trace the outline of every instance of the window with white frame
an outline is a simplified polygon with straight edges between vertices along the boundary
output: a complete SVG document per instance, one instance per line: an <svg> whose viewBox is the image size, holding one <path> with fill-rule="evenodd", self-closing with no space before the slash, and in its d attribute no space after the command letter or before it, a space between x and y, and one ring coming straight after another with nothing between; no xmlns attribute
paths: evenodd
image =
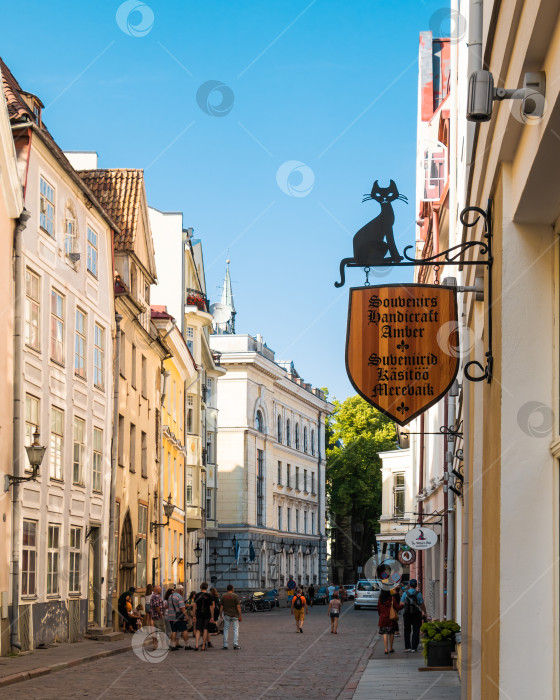
<svg viewBox="0 0 560 700"><path fill-rule="evenodd" d="M103 433L102 429L94 428L93 435L93 450L92 473L92 489L97 492L102 492L102 467L103 445Z"/></svg>
<svg viewBox="0 0 560 700"><path fill-rule="evenodd" d="M36 534L37 526L37 522L30 520L23 520L22 543L21 582L21 592L23 596L34 596L37 592L37 538Z"/></svg>
<svg viewBox="0 0 560 700"><path fill-rule="evenodd" d="M311 493L315 494L315 473L313 472L311 472Z"/></svg>
<svg viewBox="0 0 560 700"><path fill-rule="evenodd" d="M98 235L88 224L87 229L87 270L97 278L98 273Z"/></svg>
<svg viewBox="0 0 560 700"><path fill-rule="evenodd" d="M206 498L206 517L209 521L214 519L214 488L208 488Z"/></svg>
<svg viewBox="0 0 560 700"><path fill-rule="evenodd" d="M206 404L209 406L213 406L213 399L214 401L213 392L214 387L213 385L213 381L212 377L207 377L206 382L207 393L206 394Z"/></svg>
<svg viewBox="0 0 560 700"><path fill-rule="evenodd" d="M50 336L51 340L50 349L50 353L51 359L60 364L64 364L64 296L52 288L51 293L51 328Z"/></svg>
<svg viewBox="0 0 560 700"><path fill-rule="evenodd" d="M40 277L33 272L28 268L26 268L25 277L26 292L25 309L25 344L36 350L40 350Z"/></svg>
<svg viewBox="0 0 560 700"><path fill-rule="evenodd" d="M65 222L65 232L64 245L65 255L68 256L72 253L74 253L76 248L76 222L73 214L67 207L66 211Z"/></svg>
<svg viewBox="0 0 560 700"><path fill-rule="evenodd" d="M215 432L211 431L207 431L207 462L210 464L215 464L216 459L215 442Z"/></svg>
<svg viewBox="0 0 560 700"><path fill-rule="evenodd" d="M315 455L315 432L313 429L311 432L311 454L314 455Z"/></svg>
<svg viewBox="0 0 560 700"><path fill-rule="evenodd" d="M405 515L405 472L393 473L393 488L394 502L393 515Z"/></svg>
<svg viewBox="0 0 560 700"><path fill-rule="evenodd" d="M283 442L282 441L282 419L281 415L278 415L277 420L277 438L279 443Z"/></svg>
<svg viewBox="0 0 560 700"><path fill-rule="evenodd" d="M41 177L40 180L40 225L50 236L54 237L55 235L54 229L55 211L55 201L54 188L45 178Z"/></svg>
<svg viewBox="0 0 560 700"><path fill-rule="evenodd" d="M75 348L75 356L74 371L76 375L85 378L86 376L86 352L87 316L81 309L77 308L76 311Z"/></svg>
<svg viewBox="0 0 560 700"><path fill-rule="evenodd" d="M85 422L82 418L74 417L73 428L73 484L83 484L83 462L84 444Z"/></svg>
<svg viewBox="0 0 560 700"><path fill-rule="evenodd" d="M300 446L300 429L299 424L296 424L295 429L295 448L299 450Z"/></svg>
<svg viewBox="0 0 560 700"><path fill-rule="evenodd" d="M53 407L51 409L51 425L50 448L50 479L63 480L63 444L64 422L64 412L60 409Z"/></svg>
<svg viewBox="0 0 560 700"><path fill-rule="evenodd" d="M287 419L286 424L286 444L291 447L291 436L290 425L290 421L291 420Z"/></svg>
<svg viewBox="0 0 560 700"><path fill-rule="evenodd" d="M81 528L70 526L69 556L69 594L75 594L80 593L81 587L80 579L81 567Z"/></svg>
<svg viewBox="0 0 560 700"><path fill-rule="evenodd" d="M105 335L104 328L96 323L94 326L94 383L97 388L104 389L104 343Z"/></svg>
<svg viewBox="0 0 560 700"><path fill-rule="evenodd" d="M195 432L194 429L194 395L188 393L187 398L187 433L191 434Z"/></svg>
<svg viewBox="0 0 560 700"><path fill-rule="evenodd" d="M186 338L187 346L192 355L193 353L194 355L194 327L190 326L187 326L186 333Z"/></svg>
<svg viewBox="0 0 560 700"><path fill-rule="evenodd" d="M148 508L146 505L138 504L138 535L137 558L137 567L136 588L145 588L147 577L147 536Z"/></svg>
<svg viewBox="0 0 560 700"><path fill-rule="evenodd" d="M303 488L304 492L307 492L308 490L308 474L307 469L304 469L304 481Z"/></svg>
<svg viewBox="0 0 560 700"><path fill-rule="evenodd" d="M289 464L287 464L286 479L286 486L289 488L291 488L291 465Z"/></svg>
<svg viewBox="0 0 560 700"><path fill-rule="evenodd" d="M300 488L300 478L299 480L300 473L300 469L297 465L295 468L295 486L296 490L299 490Z"/></svg>
<svg viewBox="0 0 560 700"><path fill-rule="evenodd" d="M303 432L303 449L306 454L308 450L308 432L307 427L304 427Z"/></svg>
<svg viewBox="0 0 560 700"><path fill-rule="evenodd" d="M47 595L57 595L59 592L59 565L60 549L59 545L60 529L60 525L54 525L48 524L47 551Z"/></svg>
<svg viewBox="0 0 560 700"><path fill-rule="evenodd" d="M280 461L278 461L278 465L277 482L278 485L282 485L282 462Z"/></svg>
<svg viewBox="0 0 560 700"><path fill-rule="evenodd" d="M193 494L193 481L192 470L193 469L189 468L187 474L186 492L186 496L187 504L192 504Z"/></svg>

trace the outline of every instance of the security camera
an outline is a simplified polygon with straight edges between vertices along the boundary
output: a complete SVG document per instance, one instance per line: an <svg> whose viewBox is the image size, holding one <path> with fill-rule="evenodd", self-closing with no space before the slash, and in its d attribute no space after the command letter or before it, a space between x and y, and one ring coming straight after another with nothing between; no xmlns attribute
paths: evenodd
<svg viewBox="0 0 560 700"><path fill-rule="evenodd" d="M492 73L485 70L477 70L472 73L469 79L467 109L467 120L477 122L484 122L491 120L494 95L494 82Z"/></svg>
<svg viewBox="0 0 560 700"><path fill-rule="evenodd" d="M477 70L472 73L469 79L467 107L467 120L477 122L490 121L492 114L493 100L501 101L508 99L522 99L521 111L525 117L543 117L545 105L546 80L544 72L529 72L524 75L524 88L518 89L494 88L494 82L492 74L485 70Z"/></svg>

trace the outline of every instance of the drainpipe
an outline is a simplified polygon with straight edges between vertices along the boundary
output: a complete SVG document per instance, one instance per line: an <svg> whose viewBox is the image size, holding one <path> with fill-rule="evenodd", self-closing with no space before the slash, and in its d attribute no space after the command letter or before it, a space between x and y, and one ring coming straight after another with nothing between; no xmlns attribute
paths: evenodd
<svg viewBox="0 0 560 700"><path fill-rule="evenodd" d="M317 462L318 470L317 477L318 487L318 519L319 540L318 579L318 586L322 586L322 565L323 559L322 555L323 551L323 531L325 516L322 512L321 503L321 487L322 481L321 458L320 438L321 434L321 425L322 411L318 411L318 418L317 444L318 458ZM325 553L325 564L326 562L326 551Z"/></svg>
<svg viewBox="0 0 560 700"><path fill-rule="evenodd" d="M160 458L159 493L158 523L163 523L164 514L163 510L164 488L164 472L165 472L163 431L163 409L167 391L167 386L170 372L165 369L162 361L162 385L160 405L161 409L160 424ZM159 585L163 587L163 567L165 560L165 545L163 528L156 528L161 531L156 533L159 538Z"/></svg>
<svg viewBox="0 0 560 700"><path fill-rule="evenodd" d="M106 619L106 627L113 628L112 614L113 610L112 600L114 589L116 552L114 535L115 531L116 499L116 490L118 467L118 438L119 416L119 386L120 368L121 324L123 317L119 313L115 313L116 334L114 368L113 415L113 424L111 458L111 473L109 515L108 554Z"/></svg>
<svg viewBox="0 0 560 700"><path fill-rule="evenodd" d="M448 564L449 529L448 500L449 493L448 489L449 471L449 464L447 460L448 444L447 435L443 440L444 493L443 495L444 503L443 526L443 545L442 549L443 561L443 578L444 584L443 597L442 616L444 620L447 619L448 609L448 576L447 578ZM447 430L449 424L449 399L447 393L444 399L444 425Z"/></svg>
<svg viewBox="0 0 560 700"><path fill-rule="evenodd" d="M420 419L420 445L419 468L419 493L422 493L424 486L424 444L425 414L421 414ZM418 562L417 566L418 588L423 591L423 551L418 549ZM418 517L419 526L423 524L423 500L419 500Z"/></svg>
<svg viewBox="0 0 560 700"><path fill-rule="evenodd" d="M469 34L468 45L469 49L468 60L468 69L469 75L474 71L483 69L483 51L482 47L483 29L483 0L470 0L469 13Z"/></svg>
<svg viewBox="0 0 560 700"><path fill-rule="evenodd" d="M13 365L13 449L12 460L14 476L19 477L23 471L20 457L25 451L21 450L22 400L22 356L23 348L22 325L23 273L22 244L22 233L31 214L24 208L17 221L14 232L14 261L13 265L14 293L14 326L13 349L14 354ZM19 640L19 552L21 528L20 524L21 516L19 483L13 483L12 489L12 600L10 626L10 646L21 651L21 644Z"/></svg>

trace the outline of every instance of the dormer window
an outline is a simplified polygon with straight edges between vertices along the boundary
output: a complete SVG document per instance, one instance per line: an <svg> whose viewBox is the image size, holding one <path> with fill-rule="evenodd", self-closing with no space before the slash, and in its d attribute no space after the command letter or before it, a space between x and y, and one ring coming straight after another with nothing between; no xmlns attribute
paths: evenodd
<svg viewBox="0 0 560 700"><path fill-rule="evenodd" d="M35 120L35 121L39 126L41 123L41 107L38 102L35 99L33 102L33 113Z"/></svg>

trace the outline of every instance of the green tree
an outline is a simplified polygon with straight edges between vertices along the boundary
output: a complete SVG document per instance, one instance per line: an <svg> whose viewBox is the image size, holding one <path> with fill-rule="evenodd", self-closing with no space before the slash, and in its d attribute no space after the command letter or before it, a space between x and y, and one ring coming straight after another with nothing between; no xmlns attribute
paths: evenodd
<svg viewBox="0 0 560 700"><path fill-rule="evenodd" d="M326 432L327 442L326 488L328 507L337 529L337 559L344 562L345 578L353 578L356 566L363 566L371 555L381 513L382 484L380 452L395 449L396 432L394 423L358 395L346 399L343 403L333 399L335 410L328 420Z"/></svg>

